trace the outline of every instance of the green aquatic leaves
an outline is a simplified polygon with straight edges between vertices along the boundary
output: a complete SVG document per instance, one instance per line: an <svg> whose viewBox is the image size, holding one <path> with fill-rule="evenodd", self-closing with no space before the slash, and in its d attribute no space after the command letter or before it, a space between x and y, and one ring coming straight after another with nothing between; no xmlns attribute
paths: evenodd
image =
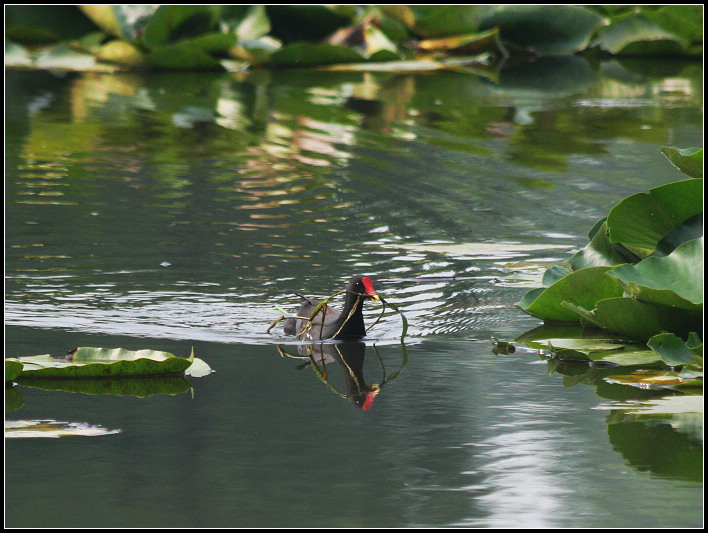
<svg viewBox="0 0 708 533"><path fill-rule="evenodd" d="M703 237L685 242L667 256L651 256L636 264L622 264L610 271L609 275L618 280L626 294L638 300L664 306L698 313L702 312L703 294Z"/></svg>
<svg viewBox="0 0 708 533"><path fill-rule="evenodd" d="M501 5L488 8L481 18L479 30L498 28L502 39L516 48L542 55L562 55L571 54L586 49L597 30L610 22L605 18L582 6L570 5Z"/></svg>
<svg viewBox="0 0 708 533"><path fill-rule="evenodd" d="M598 222L589 233L590 244L570 258L566 266L555 266L544 275L544 287L530 290L517 305L528 313L549 323L572 323L600 328L633 340L648 344L649 349L662 354L678 353L673 343L660 335L670 334L683 342L702 330L703 296L703 239L702 234L703 178L694 178L667 184L626 198L611 210L607 218ZM702 151L665 147L663 151L674 165L692 175L698 174L697 157L702 161ZM699 350L694 338L692 349Z"/></svg>
<svg viewBox="0 0 708 533"><path fill-rule="evenodd" d="M667 6L646 7L632 10L614 17L609 25L598 32L598 46L603 50L615 55L650 56L671 56L700 55L702 51L702 22L703 10L701 5L673 5Z"/></svg>
<svg viewBox="0 0 708 533"><path fill-rule="evenodd" d="M605 275L610 267L596 266L569 273L548 287L531 290L522 299L518 305L531 315L552 322L578 322L578 314L571 308L564 306L564 301L583 308L594 308L597 302L604 299L621 296L622 291L613 280Z"/></svg>
<svg viewBox="0 0 708 533"><path fill-rule="evenodd" d="M119 348L112 349L102 348L82 347L74 350L66 356L59 357L44 355L5 359L6 380L22 379L53 378L75 379L82 378L117 378L145 376L194 375L206 375L211 371L206 363L194 357L194 352L187 358L178 357L166 352L151 350L132 351Z"/></svg>
<svg viewBox="0 0 708 533"><path fill-rule="evenodd" d="M661 151L675 167L690 176L696 178L703 178L703 163L702 148L691 148L681 149L674 147L662 147Z"/></svg>
<svg viewBox="0 0 708 533"><path fill-rule="evenodd" d="M457 5L348 5L103 5L51 6L11 6L7 11L6 36L19 44L62 44L54 53L60 59L67 46L101 63L134 69L239 69L252 64L285 67L301 67L361 63L381 68L384 61L395 72L395 62L426 61L436 64L450 54L464 55L468 63L485 64L504 61L509 55L538 56L570 55L594 49L617 55L677 55L695 57L702 53L702 6ZM6 57L6 65L47 68L34 64L28 50L29 60L16 52ZM76 70L77 58L67 54L63 68ZM85 71L102 68L86 61L80 63Z"/></svg>
<svg viewBox="0 0 708 533"><path fill-rule="evenodd" d="M695 178L678 182L669 183L652 189L645 193L639 193L626 198L610 211L607 218L610 242L620 244L642 259L652 254L662 238L692 217L702 212L702 195L703 179Z"/></svg>

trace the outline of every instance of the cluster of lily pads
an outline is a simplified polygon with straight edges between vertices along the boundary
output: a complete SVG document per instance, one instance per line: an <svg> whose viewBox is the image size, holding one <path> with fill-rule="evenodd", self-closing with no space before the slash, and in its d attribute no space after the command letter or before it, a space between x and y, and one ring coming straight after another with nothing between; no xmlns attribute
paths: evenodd
<svg viewBox="0 0 708 533"><path fill-rule="evenodd" d="M53 68L73 63L83 70L110 64L132 69L241 69L248 65L291 66L390 64L389 68L459 68L468 63L488 63L515 55L567 55L591 49L611 55L700 57L702 53L702 5L626 6L528 5L394 5L390 6L324 5L107 5L51 6L10 6L6 8L6 65ZM37 53L36 44L52 44Z"/></svg>
<svg viewBox="0 0 708 533"><path fill-rule="evenodd" d="M529 291L518 304L525 312L543 320L545 324L574 324L589 328L591 333L565 337L549 329L521 338L531 346L548 350L561 357L630 366L635 365L670 367L681 367L686 380L702 385L703 349L703 208L702 149L681 149L666 146L661 150L676 167L692 177L657 187L624 199L591 229L587 246L573 255L565 264L553 266L544 273L542 287Z"/></svg>

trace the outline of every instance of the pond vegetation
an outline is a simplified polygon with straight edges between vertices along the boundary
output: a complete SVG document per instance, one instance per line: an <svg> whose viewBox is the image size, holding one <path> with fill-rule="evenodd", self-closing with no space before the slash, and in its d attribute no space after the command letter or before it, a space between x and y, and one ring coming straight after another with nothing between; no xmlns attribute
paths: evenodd
<svg viewBox="0 0 708 533"><path fill-rule="evenodd" d="M88 5L84 6L6 6L6 65L46 68L91 69L110 69L110 64L129 69L215 69L238 70L255 66L276 67L305 67L335 65L340 69L434 70L441 68L464 70L468 68L493 76L497 66L515 57L563 55L585 52L614 55L700 57L702 53L702 5L636 6L582 6L560 5L475 6L464 5L406 6L231 5Z"/></svg>

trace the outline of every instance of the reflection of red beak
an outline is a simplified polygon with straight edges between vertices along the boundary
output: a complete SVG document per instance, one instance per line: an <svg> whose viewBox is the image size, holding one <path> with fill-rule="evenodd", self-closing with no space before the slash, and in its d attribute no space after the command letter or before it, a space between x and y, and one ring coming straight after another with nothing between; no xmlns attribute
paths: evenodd
<svg viewBox="0 0 708 533"><path fill-rule="evenodd" d="M370 300L376 301L380 301L380 298L373 286L372 280L368 277L364 277L362 280L366 293Z"/></svg>
<svg viewBox="0 0 708 533"><path fill-rule="evenodd" d="M367 393L365 399L363 406L363 410L369 410L373 405L374 400L379 391L377 390L372 390Z"/></svg>

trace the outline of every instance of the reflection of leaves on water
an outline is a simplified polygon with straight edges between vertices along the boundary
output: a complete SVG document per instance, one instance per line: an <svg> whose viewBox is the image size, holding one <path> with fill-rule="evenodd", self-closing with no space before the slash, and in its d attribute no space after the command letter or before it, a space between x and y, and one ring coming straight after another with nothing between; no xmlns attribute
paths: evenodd
<svg viewBox="0 0 708 533"><path fill-rule="evenodd" d="M88 378L72 379L41 379L24 378L18 381L18 386L48 391L57 391L95 395L129 396L143 398L159 394L164 394L173 396L194 390L192 384L185 376L167 376L163 377L153 376L153 377L110 379L92 379Z"/></svg>
<svg viewBox="0 0 708 533"><path fill-rule="evenodd" d="M702 413L694 412L696 408L702 410L702 397L679 397L663 398L646 402L634 402L624 404L637 412L629 412L618 403L611 404L601 407L613 410L607 419L610 442L615 450L621 453L630 465L641 471L649 471L660 476L691 481L702 481L703 434ZM667 414L666 411L684 411Z"/></svg>

